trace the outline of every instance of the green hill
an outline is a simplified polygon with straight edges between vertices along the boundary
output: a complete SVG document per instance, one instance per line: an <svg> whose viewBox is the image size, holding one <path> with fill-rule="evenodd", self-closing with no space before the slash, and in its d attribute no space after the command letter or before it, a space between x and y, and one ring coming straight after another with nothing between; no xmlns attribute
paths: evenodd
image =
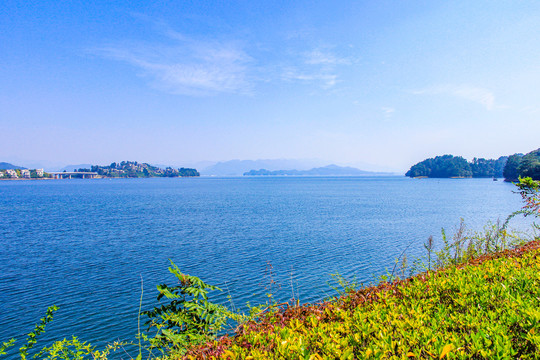
<svg viewBox="0 0 540 360"><path fill-rule="evenodd" d="M450 155L445 155L427 159L412 166L405 176L414 177L426 177L439 178L462 177L472 177L473 173L470 165L463 157Z"/></svg>

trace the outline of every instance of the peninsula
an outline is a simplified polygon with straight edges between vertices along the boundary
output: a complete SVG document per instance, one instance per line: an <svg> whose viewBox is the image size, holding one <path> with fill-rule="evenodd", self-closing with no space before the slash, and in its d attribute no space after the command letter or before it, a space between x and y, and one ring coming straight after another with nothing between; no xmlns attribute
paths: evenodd
<svg viewBox="0 0 540 360"><path fill-rule="evenodd" d="M529 152L525 155L521 154L515 154L508 156L502 156L497 159L493 159L475 158L470 162L460 156L444 155L426 159L412 166L405 175L410 177L419 178L490 178L503 178L507 181L518 181L519 177L530 177L536 180L540 180L540 149Z"/></svg>

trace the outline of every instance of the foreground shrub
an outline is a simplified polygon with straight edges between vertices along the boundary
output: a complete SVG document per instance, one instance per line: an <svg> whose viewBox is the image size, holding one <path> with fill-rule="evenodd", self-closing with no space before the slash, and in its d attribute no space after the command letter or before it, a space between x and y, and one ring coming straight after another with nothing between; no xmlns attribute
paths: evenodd
<svg viewBox="0 0 540 360"><path fill-rule="evenodd" d="M210 358L209 354L226 359L356 359L369 358L378 359L399 358L506 359L540 359L540 242L536 241L515 250L484 256L469 263L425 273L413 278L391 284L387 283L346 295L335 301L266 315L260 322L247 324L240 328L235 338L225 338L202 347L192 349L186 356L190 359Z"/></svg>
<svg viewBox="0 0 540 360"><path fill-rule="evenodd" d="M177 286L169 286L165 284L156 286L159 292L157 300L164 298L168 300L165 304L160 305L149 311L140 313L149 317L147 322L148 330L154 329L157 333L152 337L144 336L144 340L149 340L151 349L156 349L163 353L182 355L187 346L204 342L214 338L219 330L224 326L228 318L228 310L223 306L212 303L208 300L208 292L215 290L222 290L217 287L206 283L197 277L182 273L178 267L171 260L171 266L168 270L176 277L178 282Z"/></svg>

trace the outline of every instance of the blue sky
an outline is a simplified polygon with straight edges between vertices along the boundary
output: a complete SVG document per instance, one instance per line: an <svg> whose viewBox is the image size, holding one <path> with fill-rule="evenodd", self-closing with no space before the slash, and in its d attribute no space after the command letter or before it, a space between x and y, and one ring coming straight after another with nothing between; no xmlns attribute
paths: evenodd
<svg viewBox="0 0 540 360"><path fill-rule="evenodd" d="M108 163L123 160L179 165L205 160L254 159L319 159L324 162L359 166L367 163L401 172L424 158L444 154L491 158L536 149L540 144L540 2L531 1L293 1L165 1L161 2L105 1L2 1L0 9L0 160L24 164Z"/></svg>

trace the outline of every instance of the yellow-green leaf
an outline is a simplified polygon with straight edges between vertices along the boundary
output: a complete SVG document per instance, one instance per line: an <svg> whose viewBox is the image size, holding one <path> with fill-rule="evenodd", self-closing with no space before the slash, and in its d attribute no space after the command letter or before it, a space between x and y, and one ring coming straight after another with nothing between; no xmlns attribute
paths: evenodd
<svg viewBox="0 0 540 360"><path fill-rule="evenodd" d="M453 351L454 346L452 344L448 344L444 346L439 358L439 359L443 359L452 349Z"/></svg>

